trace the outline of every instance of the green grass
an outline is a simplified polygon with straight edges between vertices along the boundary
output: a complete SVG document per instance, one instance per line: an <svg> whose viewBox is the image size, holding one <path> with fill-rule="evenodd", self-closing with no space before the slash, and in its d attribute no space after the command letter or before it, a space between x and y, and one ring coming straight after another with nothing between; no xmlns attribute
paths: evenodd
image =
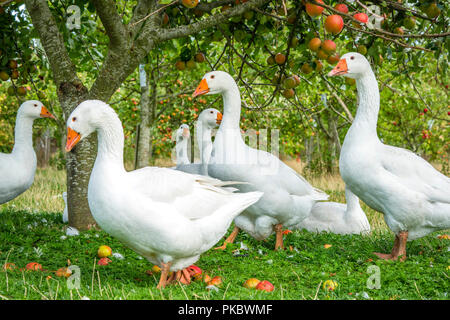
<svg viewBox="0 0 450 320"><path fill-rule="evenodd" d="M161 291L156 289L158 279L145 273L152 265L102 231L94 230L83 232L80 236L61 239L65 234L65 225L61 223L61 215L52 213L31 214L24 211L1 211L0 216L0 263L12 262L19 268L24 268L28 262L37 262L43 265L44 271L0 271L0 299L79 299L85 296L91 299L313 299L362 299L365 291L372 299L448 299L449 279L449 241L437 239L436 234L408 243L408 258L406 262L391 262L376 260L371 251L389 251L394 237L387 233L373 234L369 236L341 236L330 234L315 234L297 231L285 236L286 245L297 249L273 252L274 236L263 242L257 242L242 233L238 236L237 243L223 252L211 250L204 254L196 264L211 276L221 276L225 282L218 292L209 292L201 282L195 282L189 286L172 285ZM79 290L68 290L65 279L56 277L53 271L68 265L68 260L79 267L81 272L81 286ZM96 266L96 251L101 244L106 244L124 256L123 260L112 258L112 263L107 266ZM242 285L245 280L252 277L269 280L275 285L275 291L268 293L246 289ZM380 267L381 289L368 289L365 284L370 275L366 269L373 264ZM323 289L321 284L328 279L338 281L337 290L329 292ZM232 251L239 248L241 241L248 246L248 250L240 250L241 256L235 256ZM331 248L325 249L323 244L332 244Z"/></svg>
<svg viewBox="0 0 450 320"><path fill-rule="evenodd" d="M67 226L61 222L63 203L57 196L63 189L64 180L63 175L50 174L51 170L38 173L34 188L13 201L0 207L0 267L7 262L15 263L17 270L0 271L0 299L79 299L86 297L93 299L367 299L403 299L449 299L448 293L450 285L450 240L437 239L439 232L408 243L408 259L404 262L380 261L373 255L372 251L389 252L393 243L393 234L386 229L381 215L364 207L374 230L369 236L341 236L327 233L315 234L304 231L295 231L285 237L285 245L294 249L274 253L274 236L262 242L257 242L243 233L239 234L236 244L229 246L225 252L211 250L202 255L196 264L212 277L220 275L223 279L223 285L218 292L208 291L202 282L195 282L189 286L171 285L163 290L155 289L159 278L144 272L153 266L100 229L82 232L80 236L64 238ZM69 259L71 264L79 267L81 272L81 285L79 289L68 290L65 279L56 277L54 271L68 265ZM121 253L126 259L112 258L112 263L106 266L98 266L96 255L98 247L104 244L108 245L116 252ZM247 289L242 286L245 280L254 277L272 282L276 289L270 293ZM380 268L381 289L369 289L366 284L369 277L368 267L376 265ZM21 271L30 261L42 264L44 271ZM333 280L339 283L335 291L327 291L322 287L325 280ZM335 190L327 190L333 200L343 200L343 191L340 187ZM234 255L233 251L239 248L242 241L249 250L240 250L240 255ZM41 182L50 177L58 177L50 185ZM31 195L38 198L42 192L45 202L37 198L32 204ZM323 244L331 244L331 248L325 249Z"/></svg>

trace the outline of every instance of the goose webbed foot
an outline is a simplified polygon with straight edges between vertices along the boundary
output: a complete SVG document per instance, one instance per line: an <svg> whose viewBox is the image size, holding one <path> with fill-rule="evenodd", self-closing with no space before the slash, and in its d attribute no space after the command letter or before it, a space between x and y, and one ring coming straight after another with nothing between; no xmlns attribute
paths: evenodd
<svg viewBox="0 0 450 320"><path fill-rule="evenodd" d="M240 230L239 228L235 226L232 232L224 242L222 246L216 247L215 250L225 250L227 246L227 244L232 243L234 242L236 237L238 234Z"/></svg>
<svg viewBox="0 0 450 320"><path fill-rule="evenodd" d="M395 260L405 261L406 259L406 245L408 237L408 231L400 231L396 236L394 243L394 246L391 253L390 254L386 254L374 252L374 253L378 258L386 260L390 260L397 261Z"/></svg>
<svg viewBox="0 0 450 320"><path fill-rule="evenodd" d="M191 277L188 270L187 269L183 269L175 272L169 277L168 282L170 284L175 282L175 283L179 282L183 284L188 285L191 283Z"/></svg>
<svg viewBox="0 0 450 320"><path fill-rule="evenodd" d="M179 282L183 284L187 285L191 283L191 276L187 268L170 273L170 268L171 264L170 262L166 264L165 263L161 263L161 274L160 281L157 287L158 289L163 288L165 288L166 285Z"/></svg>

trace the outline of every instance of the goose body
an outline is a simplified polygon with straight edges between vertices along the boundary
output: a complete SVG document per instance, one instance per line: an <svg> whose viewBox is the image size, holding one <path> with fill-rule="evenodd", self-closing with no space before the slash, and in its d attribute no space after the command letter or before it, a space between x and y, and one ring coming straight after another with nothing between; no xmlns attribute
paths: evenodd
<svg viewBox="0 0 450 320"><path fill-rule="evenodd" d="M257 240L263 240L272 234L275 229L277 233L277 239L276 248L282 247L281 225L287 227L294 226L308 216L314 204L320 200L325 200L329 197L321 191L313 187L302 177L272 154L252 148L246 145L242 137L239 125L241 106L240 91L234 80L228 73L220 71L213 71L205 75L193 96L204 94L219 94L223 95L224 107L223 118L215 138L208 171L209 175L215 178L223 180L244 181L248 183L236 187L242 192L259 191L265 192L260 200L249 208L235 219L235 225L248 233ZM231 237L225 242L230 242L235 239Z"/></svg>
<svg viewBox="0 0 450 320"><path fill-rule="evenodd" d="M356 79L359 103L356 116L345 138L342 148L339 163L341 175L347 186L363 201L372 208L384 214L385 221L388 226L396 235L396 240L391 254L376 254L381 258L389 259L406 258L406 241L422 237L433 231L450 228L450 179L435 169L427 161L408 150L383 144L377 136L377 121L380 104L380 98L377 81L369 63L364 56L357 53L346 53L329 75L342 75Z"/></svg>
<svg viewBox="0 0 450 320"><path fill-rule="evenodd" d="M370 232L370 225L366 216L359 203L358 197L351 192L349 188L345 188L346 204L331 202L319 202L314 205L309 216L301 222L298 228L307 230L311 232L329 232L337 234L365 234Z"/></svg>
<svg viewBox="0 0 450 320"><path fill-rule="evenodd" d="M27 190L33 184L37 161L32 141L32 128L34 120L41 117L50 117L54 118L42 104L40 101L30 100L23 103L20 107L17 113L15 128L15 142L12 152L9 154L0 153L0 205L12 200Z"/></svg>
<svg viewBox="0 0 450 320"><path fill-rule="evenodd" d="M70 150L81 139L96 131L98 136L98 154L90 178L88 189L88 200L90 209L94 218L100 227L152 263L161 266L163 270L159 286L165 287L169 270L185 273L184 269L195 262L201 254L213 246L225 233L234 218L242 211L261 197L261 193L235 194L221 187L227 183L208 177L189 174L168 168L148 167L129 172L125 171L123 164L123 133L121 123L115 112L105 103L95 100L89 100L80 104L73 112L68 121L68 142L65 150ZM185 275L184 280L189 282L190 278Z"/></svg>

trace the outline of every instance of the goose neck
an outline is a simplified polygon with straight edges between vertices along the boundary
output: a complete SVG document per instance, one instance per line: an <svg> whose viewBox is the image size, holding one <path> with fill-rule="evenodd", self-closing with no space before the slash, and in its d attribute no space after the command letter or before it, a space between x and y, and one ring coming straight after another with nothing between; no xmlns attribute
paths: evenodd
<svg viewBox="0 0 450 320"><path fill-rule="evenodd" d="M197 138L197 142L200 153L200 161L201 163L206 162L209 160L210 154L210 149L212 145L212 140L211 138L212 134L212 130L210 127L206 126L200 121L198 121L197 124L196 128ZM209 153L208 155L208 151L209 149Z"/></svg>
<svg viewBox="0 0 450 320"><path fill-rule="evenodd" d="M226 89L223 93L224 112L222 121L221 126L222 128L233 129L239 129L240 116L241 108L241 99L239 90L235 82L233 85Z"/></svg>
<svg viewBox="0 0 450 320"><path fill-rule="evenodd" d="M377 135L376 131L378 115L380 106L380 98L378 84L374 74L371 69L356 80L358 99L358 106L356 115L354 120L354 124L359 127L359 131L365 130L372 135Z"/></svg>
<svg viewBox="0 0 450 320"><path fill-rule="evenodd" d="M16 119L15 130L15 141L12 153L22 150L28 150L33 148L32 137L33 118L23 115L19 113Z"/></svg>
<svg viewBox="0 0 450 320"><path fill-rule="evenodd" d="M111 116L108 114L103 117L102 121L98 124L97 128L98 142L98 151L96 163L98 162L100 163L104 161L111 165L115 165L122 170L125 170L123 164L123 158L124 138L123 129L120 121L117 116Z"/></svg>
<svg viewBox="0 0 450 320"><path fill-rule="evenodd" d="M179 142L178 140L176 144L177 160L177 164L189 164L190 162L187 155L187 150L188 144L187 146L188 139L183 138L179 138Z"/></svg>
<svg viewBox="0 0 450 320"><path fill-rule="evenodd" d="M347 187L345 189L345 194L347 206L347 212L354 212L355 210L360 208L359 198Z"/></svg>

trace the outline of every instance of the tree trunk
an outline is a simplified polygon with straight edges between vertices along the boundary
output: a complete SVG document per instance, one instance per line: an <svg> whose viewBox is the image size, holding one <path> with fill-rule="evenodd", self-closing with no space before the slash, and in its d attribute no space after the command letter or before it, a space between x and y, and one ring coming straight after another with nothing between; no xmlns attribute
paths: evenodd
<svg viewBox="0 0 450 320"><path fill-rule="evenodd" d="M136 165L137 168L141 168L145 167L149 165L150 155L151 132L150 123L150 102L148 82L146 74L142 64L140 65L139 70L141 82L141 97L140 104L141 122L139 126L139 134L136 148L140 151L138 151Z"/></svg>
<svg viewBox="0 0 450 320"><path fill-rule="evenodd" d="M81 230L89 228L96 224L90 212L87 195L90 173L93 167L96 158L97 150L97 136L93 134L76 145L72 151L66 154L66 161L68 204L68 209L69 225ZM80 103L88 98L88 94L87 89L83 86L74 86L70 84L64 83L60 86L59 95L59 100L67 120L70 114Z"/></svg>

